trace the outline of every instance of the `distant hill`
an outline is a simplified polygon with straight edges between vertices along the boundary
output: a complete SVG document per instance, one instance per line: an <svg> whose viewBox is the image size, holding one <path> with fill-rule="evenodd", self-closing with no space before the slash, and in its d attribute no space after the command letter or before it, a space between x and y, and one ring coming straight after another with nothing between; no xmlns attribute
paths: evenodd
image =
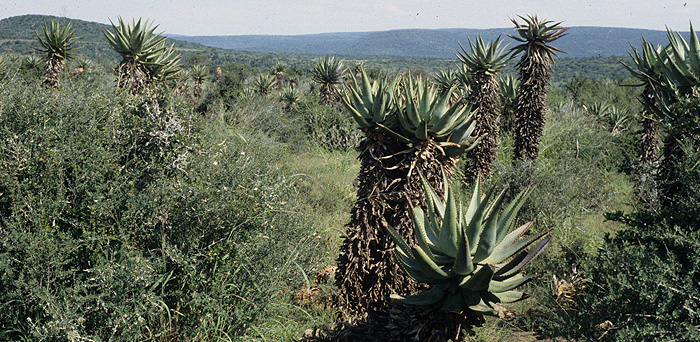
<svg viewBox="0 0 700 342"><path fill-rule="evenodd" d="M379 67L389 71L419 70L429 72L433 70L454 68L457 64L454 54L459 42L467 44L467 38L480 34L487 40L495 39L498 35L511 31L507 29L475 30L471 29L444 29L440 30L402 30L356 33L334 33L294 36L228 36L194 37L167 34L169 44L174 44L184 62L197 63L205 62L212 65L223 65L231 63L242 63L264 71L278 62L308 71L318 55L331 54L340 56L349 62L364 61L367 67ZM665 32L628 29L610 29L594 27L578 27L570 30L570 34L558 41L557 45L569 53L561 56L553 73L553 82L559 82L574 78L616 78L629 76L613 56L626 56L629 41L636 43L642 34L653 42L665 42ZM112 26L93 22L39 15L23 15L0 20L0 53L34 54L39 46L34 33L52 19L62 21L70 20L80 39L78 53L92 59L107 60L114 64L120 58L107 44L101 31ZM516 61L511 61L504 72L513 72Z"/></svg>
<svg viewBox="0 0 700 342"><path fill-rule="evenodd" d="M56 20L61 23L70 21L79 39L77 53L93 59L118 59L119 55L110 48L102 33L102 29L111 29L111 25L74 19L61 18L52 16L38 15L23 15L0 20L0 54L9 52L25 54L34 54L39 46L34 32L41 32L43 25L51 20ZM173 44L180 54L184 57L195 54L211 55L217 49L195 43L171 39L167 39L166 44Z"/></svg>
<svg viewBox="0 0 700 342"><path fill-rule="evenodd" d="M219 48L236 50L274 53L319 55L328 54L346 56L372 56L383 57L387 56L406 57L454 58L454 53L459 47L459 42L466 46L469 38L473 38L480 34L485 40L494 40L500 35L508 42L514 42L504 34L511 34L515 31L509 27L499 29L439 29L435 30L417 29L346 33L333 33L283 36L279 35L200 36L168 35L173 38ZM624 28L590 27L572 27L568 34L557 41L555 45L567 52L566 56L574 58L584 57L626 56L632 42L638 47L642 34L649 41L659 44L667 41L665 31L660 31Z"/></svg>

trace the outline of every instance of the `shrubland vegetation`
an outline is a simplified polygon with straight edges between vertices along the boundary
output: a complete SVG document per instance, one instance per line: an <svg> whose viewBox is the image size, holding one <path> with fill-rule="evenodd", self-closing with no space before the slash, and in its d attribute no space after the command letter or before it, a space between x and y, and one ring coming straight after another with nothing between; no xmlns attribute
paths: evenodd
<svg viewBox="0 0 700 342"><path fill-rule="evenodd" d="M357 340L361 338L486 341L518 341L534 337L611 341L648 340L690 341L700 339L700 237L697 232L700 203L698 66L700 43L669 33L669 46L650 47L626 60L632 74L603 74L598 78L577 78L558 74L565 65L590 65L580 59L557 59L546 94L534 92L544 113L537 155L523 159L517 152L519 121L512 117L523 104L515 81L496 81L496 73L506 76L529 62L503 64L496 45L477 41L462 57L466 69L444 60L367 60L363 65L336 57L284 61L278 56L266 62L226 61L202 54L184 55L182 61L155 36L138 65L129 60L73 58L46 84L45 61L18 54L0 55L0 340L53 341L212 341ZM497 103L503 105L487 179L459 157L480 137L476 122ZM645 141L650 117L658 124L659 154L651 159ZM556 44L557 26L542 22L546 44ZM460 183L470 170L483 184ZM125 56L130 48L115 40L111 47ZM641 67L659 60L656 77ZM138 79L126 82L125 70L137 70ZM527 263L529 277L516 273ZM412 75L398 73L411 64Z"/></svg>

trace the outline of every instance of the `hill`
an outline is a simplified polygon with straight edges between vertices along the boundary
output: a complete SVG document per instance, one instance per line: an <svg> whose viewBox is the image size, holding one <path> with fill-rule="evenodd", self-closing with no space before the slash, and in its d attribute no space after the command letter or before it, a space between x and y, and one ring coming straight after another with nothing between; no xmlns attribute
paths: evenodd
<svg viewBox="0 0 700 342"><path fill-rule="evenodd" d="M433 70L454 68L458 64L453 54L459 41L465 42L467 33L471 36L481 34L486 39L494 39L506 29L481 30L454 29L450 30L402 30L360 33L333 33L299 36L238 36L192 37L167 34L169 44L173 44L182 56L185 63L205 62L211 65L222 65L232 63L246 64L263 71L278 62L303 70L309 70L317 55L330 54L341 56L349 62L363 61L367 67L379 67L388 71L416 70L429 72ZM40 30L45 22L52 20L70 20L80 39L78 54L92 59L116 61L120 58L107 44L102 34L102 29L109 29L110 25L78 20L39 15L23 15L0 20L0 53L34 54L39 46L34 32ZM582 54L575 51L584 49L566 39L590 36L581 28L577 28L558 45L571 54L562 55L553 74L553 82L561 82L574 78L610 78L627 77L627 72L617 62L617 58L598 51L605 50L593 39L589 39L592 52L587 54L601 57L572 58ZM622 29L613 29L607 33L608 40L615 41L620 55L624 55L628 44L625 37L635 35ZM637 30L630 30L654 40L658 36ZM514 60L504 72L513 72ZM600 28L593 28L592 31L600 32ZM578 38L573 40L582 42L583 38Z"/></svg>
<svg viewBox="0 0 700 342"><path fill-rule="evenodd" d="M112 60L119 59L118 54L111 49L104 38L102 30L111 29L111 25L107 25L99 23L73 19L42 15L23 15L0 20L0 53L34 54L39 46L35 33L40 31L45 23L55 19L61 22L70 21L79 39L77 54L85 57L98 60L108 59ZM207 59L218 64L235 62L249 64L256 67L267 65L267 60L277 61L281 58L268 54L233 51L220 49L180 40L168 38L165 43L174 46L185 62L189 58L196 60Z"/></svg>
<svg viewBox="0 0 700 342"><path fill-rule="evenodd" d="M512 34L513 30L508 27L498 29L439 29L435 30L417 29L346 33L331 33L287 36L279 35L201 36L169 35L173 38L219 48L247 51L294 54L360 56L382 56L444 58L454 58L454 53L459 47L459 42L466 45L469 39L480 35L487 40L494 40L500 35L510 41L504 34ZM631 43L638 46L641 36L652 42L666 42L666 32L662 31L622 28L594 27L572 27L566 36L558 40L556 45L567 52L567 56L572 58L589 57L626 56Z"/></svg>

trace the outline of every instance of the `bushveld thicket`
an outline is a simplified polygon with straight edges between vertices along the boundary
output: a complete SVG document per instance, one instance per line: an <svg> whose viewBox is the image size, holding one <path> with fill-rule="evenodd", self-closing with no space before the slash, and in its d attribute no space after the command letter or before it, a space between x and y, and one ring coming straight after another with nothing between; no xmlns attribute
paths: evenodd
<svg viewBox="0 0 700 342"><path fill-rule="evenodd" d="M358 66L346 77L340 60L325 56L312 71L278 65L266 72L241 63L220 66L213 81L204 67L192 66L193 91L162 81L178 74L177 59L148 26L121 24L104 33L122 55L115 89L112 65L74 61L71 72L46 83L40 58L10 55L0 58L0 340L74 341L78 340L153 341L282 340L298 337L314 324L335 322L340 315L352 319L307 332L304 341L419 340L430 341L467 340L489 328L488 313L508 317L509 324L532 329L543 336L612 341L700 340L700 165L699 39L693 34L689 43L671 31L666 48L645 45L641 55L634 51L629 69L635 79L571 79L547 86L553 55L559 49L546 45L565 33L559 26L527 16L526 26L517 23L520 81L502 81L500 100L494 76L500 70L496 44L484 42L462 60L472 67L436 76L436 90L421 78ZM488 171L457 160L483 132L494 138ZM446 186L456 168L492 177L482 185ZM477 135L470 110L487 117L515 113L498 127L492 117ZM140 57L130 58L132 48L120 35L150 46ZM359 169L354 189L351 181L339 178ZM517 273L528 263L534 278ZM655 136L663 140L658 157L653 142ZM460 206L458 199L470 191L471 201ZM323 164L293 166L296 159ZM524 298L523 291L533 296L526 302L507 304ZM358 161L350 161L351 150L358 148ZM499 339L511 329L497 326ZM329 278L335 257L339 270ZM621 86L642 83L646 89Z"/></svg>

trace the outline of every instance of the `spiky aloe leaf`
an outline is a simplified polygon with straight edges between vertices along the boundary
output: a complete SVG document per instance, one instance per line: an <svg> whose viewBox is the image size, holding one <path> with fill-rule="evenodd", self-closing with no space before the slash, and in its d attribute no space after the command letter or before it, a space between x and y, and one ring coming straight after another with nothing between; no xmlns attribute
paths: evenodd
<svg viewBox="0 0 700 342"><path fill-rule="evenodd" d="M518 264L513 267L509 269L503 268L497 271L495 275L494 279L499 280L505 279L510 276L515 274L520 271L540 254L549 242L551 242L552 237L551 235L547 235L536 245L531 249L529 251L525 257Z"/></svg>
<svg viewBox="0 0 700 342"><path fill-rule="evenodd" d="M414 295L404 296L406 297L393 294L391 296L392 299L397 300L405 304L416 305L429 305L434 304L442 300L445 295L444 284L441 283L434 286L428 290L424 292Z"/></svg>
<svg viewBox="0 0 700 342"><path fill-rule="evenodd" d="M489 264L480 266L474 274L470 277L465 277L463 281L458 285L461 287L468 290L477 292L480 291L487 290L494 276L495 267Z"/></svg>
<svg viewBox="0 0 700 342"><path fill-rule="evenodd" d="M535 277L530 275L529 276L525 276L521 274L518 274L514 276L502 281L498 281L494 280L489 285L488 292L502 292L509 291L520 286L533 279Z"/></svg>

